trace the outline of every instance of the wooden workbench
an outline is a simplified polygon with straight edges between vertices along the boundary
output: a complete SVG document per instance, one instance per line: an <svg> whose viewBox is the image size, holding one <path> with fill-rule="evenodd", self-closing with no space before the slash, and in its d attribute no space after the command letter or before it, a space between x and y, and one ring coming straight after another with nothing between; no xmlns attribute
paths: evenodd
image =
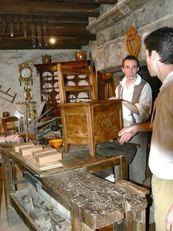
<svg viewBox="0 0 173 231"><path fill-rule="evenodd" d="M79 171L77 175L82 179L90 179L90 182L93 181L93 185L98 185L97 190L101 192L101 187L108 191L103 192L107 194L109 190L116 190L120 185L112 186L112 183L108 182L90 174L91 172L95 172L115 166L120 164L120 178L126 178L127 171L125 161L128 163L133 159L136 149L136 147L132 145L120 146L115 142L110 142L100 145L98 145L95 157L94 159L90 157L89 152L86 148L72 148L70 153L63 153L62 167L45 171L41 171L21 156L13 151L11 147L6 145L0 145L0 152L2 155L2 160L4 183L8 220L11 224L15 219L15 214L10 202L9 194L16 191L14 164L17 164L23 172L28 172L41 182L43 189L71 212L72 222L72 230L77 231L81 230L81 227L87 226L87 230L94 230L103 226L115 223L119 220L122 220L127 211L119 212L116 206L111 209L115 210L113 214L117 213L120 215L111 216L112 219L104 218L103 214L95 218L93 211L89 211L89 216L88 214L84 203L79 210L78 206L81 202L75 196L75 192L72 191L71 197L68 194L69 188L63 189L66 191L58 191L62 183L61 179L67 179L67 174L69 178L70 176L69 183L73 178L73 182L78 181L78 178L75 178L75 171ZM141 190L136 190L134 186L132 191L138 192L134 197L139 196L139 200L137 199L135 207L131 215L128 214L130 218L129 219L133 218L135 225L136 226L140 219L135 220L138 215L142 221L140 230L145 230L145 215L146 201L145 197L146 191L141 194ZM80 183L81 188L85 187L86 189L91 186L86 182L85 186ZM124 186L121 183L121 187L128 191L130 187ZM104 196L103 204L106 206L107 200ZM68 206L73 204L75 198L77 199L72 207ZM101 200L102 196L98 195L98 199ZM126 226L130 220L126 219ZM99 215L99 206L96 211ZM92 198L92 193L87 194ZM75 190L76 186L74 183L73 187ZM110 195L114 201L116 199ZM94 189L93 186L89 190ZM78 193L82 195L82 191ZM62 195L64 199L61 201ZM85 212L85 216L81 215ZM122 155L125 155L125 160ZM109 211L105 210L106 214Z"/></svg>
<svg viewBox="0 0 173 231"><path fill-rule="evenodd" d="M71 212L71 217L72 231L94 231L112 224L114 227L114 231L122 230L127 231L146 231L146 221L145 210L147 206L146 194L149 192L145 189L129 182L123 180L116 183L112 183L88 173L85 169L81 169L71 170L60 173L54 176L43 179L43 183L42 188L46 191Z"/></svg>

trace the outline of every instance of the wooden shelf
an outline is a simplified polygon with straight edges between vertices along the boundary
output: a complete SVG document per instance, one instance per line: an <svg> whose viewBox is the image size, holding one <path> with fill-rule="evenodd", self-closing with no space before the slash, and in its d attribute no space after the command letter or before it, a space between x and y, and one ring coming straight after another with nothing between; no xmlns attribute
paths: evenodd
<svg viewBox="0 0 173 231"><path fill-rule="evenodd" d="M91 62L87 60L85 61L77 61L61 62L48 64L36 64L35 66L39 74L40 80L40 92L41 100L42 102L46 102L46 107L45 109L47 110L53 106L51 105L55 105L57 109L57 111L54 116L56 116L60 115L59 105L60 101L59 88L59 82L58 71L57 69L58 63L62 64L63 67L67 68L74 69L80 72L81 69L86 71L90 63ZM78 87L73 87L73 91L78 91ZM68 87L69 86L66 87L67 91L71 91ZM86 92L88 88L89 87L84 86ZM75 82L78 81L75 77Z"/></svg>

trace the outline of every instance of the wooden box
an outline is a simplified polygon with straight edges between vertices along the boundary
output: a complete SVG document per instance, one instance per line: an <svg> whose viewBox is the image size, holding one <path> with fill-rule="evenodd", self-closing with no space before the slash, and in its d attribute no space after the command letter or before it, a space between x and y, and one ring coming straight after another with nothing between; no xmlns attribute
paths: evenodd
<svg viewBox="0 0 173 231"><path fill-rule="evenodd" d="M61 160L62 160L62 153L58 152L56 152L58 151L52 148L48 148L50 149L44 149L40 151L36 152L33 153L33 156L37 164L42 165L48 164L55 163Z"/></svg>
<svg viewBox="0 0 173 231"><path fill-rule="evenodd" d="M96 144L104 142L112 139L117 138L118 131L123 127L122 112L122 107L121 100L106 100L104 101L95 101L76 103L70 103L60 104L62 120L63 130L63 137L65 150L68 151L70 144L83 145L89 145L90 153L91 157L94 157L95 153L95 148Z"/></svg>

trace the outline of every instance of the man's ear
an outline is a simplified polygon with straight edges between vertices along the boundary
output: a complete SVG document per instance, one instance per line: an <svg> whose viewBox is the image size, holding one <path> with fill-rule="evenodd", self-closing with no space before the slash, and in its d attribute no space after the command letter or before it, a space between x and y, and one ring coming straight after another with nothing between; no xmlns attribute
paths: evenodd
<svg viewBox="0 0 173 231"><path fill-rule="evenodd" d="M156 52L158 51L152 50L151 52L151 56L150 56L152 60L159 61L160 61L160 57L158 53Z"/></svg>

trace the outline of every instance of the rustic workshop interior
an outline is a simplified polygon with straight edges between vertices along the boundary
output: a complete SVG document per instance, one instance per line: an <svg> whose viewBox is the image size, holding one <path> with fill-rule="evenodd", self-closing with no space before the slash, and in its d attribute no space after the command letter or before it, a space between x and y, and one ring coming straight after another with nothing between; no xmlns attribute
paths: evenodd
<svg viewBox="0 0 173 231"><path fill-rule="evenodd" d="M13 231L17 230L68 231L89 231L93 230L104 231L136 231L155 230L154 225L152 199L150 184L151 174L146 165L146 177L143 183L131 181L128 169L135 156L140 144L136 143L127 143L121 146L118 142L118 133L123 126L122 99L108 100L115 95L115 89L123 76L121 68L121 63L124 57L129 54L138 58L140 63L140 75L150 84L153 94L153 103L157 95L161 84L157 77L151 78L146 66L144 48L142 42L146 34L162 26L172 26L173 12L173 1L151 0L0 0L0 108L0 152L1 156L0 173L0 230ZM147 154L151 144L149 139L147 149ZM141 166L136 165L136 169L140 170Z"/></svg>

